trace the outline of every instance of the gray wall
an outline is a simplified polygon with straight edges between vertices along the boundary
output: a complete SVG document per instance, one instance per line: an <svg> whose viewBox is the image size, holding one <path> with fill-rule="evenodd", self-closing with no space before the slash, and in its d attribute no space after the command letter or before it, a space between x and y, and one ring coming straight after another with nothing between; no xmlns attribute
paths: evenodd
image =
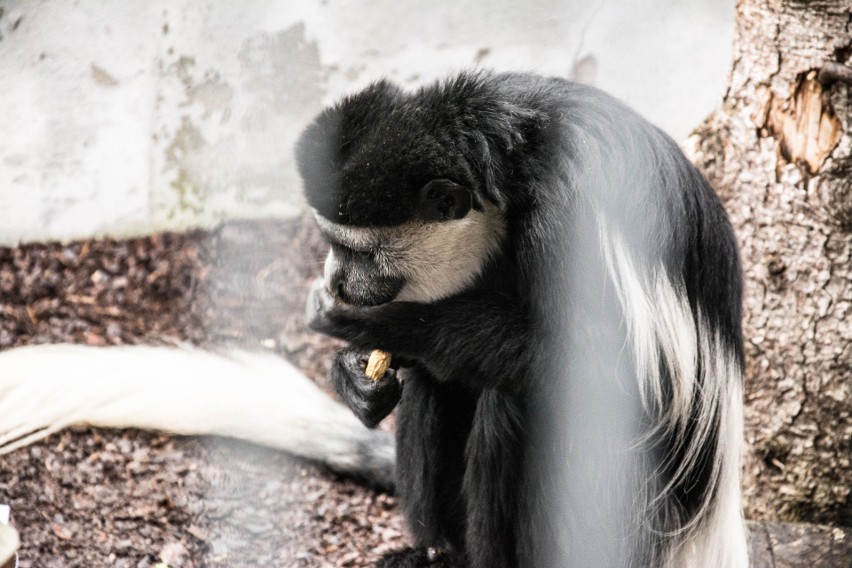
<svg viewBox="0 0 852 568"><path fill-rule="evenodd" d="M0 0L0 243L117 234L211 224L224 217L291 216L302 209L291 146L305 124L323 105L384 75L410 88L457 70L476 66L574 76L606 88L681 140L718 103L729 65L733 27L733 0L689 0L668 2L555 0L529 2L482 0L469 2L325 1L84 0L70 1Z"/></svg>

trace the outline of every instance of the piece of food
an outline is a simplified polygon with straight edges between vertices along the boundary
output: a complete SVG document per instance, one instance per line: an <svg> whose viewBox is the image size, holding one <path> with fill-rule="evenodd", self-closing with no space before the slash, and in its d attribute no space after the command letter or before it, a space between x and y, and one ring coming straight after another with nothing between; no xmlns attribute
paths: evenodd
<svg viewBox="0 0 852 568"><path fill-rule="evenodd" d="M373 350L370 355L367 364L365 372L368 377L374 382L381 378L385 374L389 367L391 362L391 354L380 350Z"/></svg>

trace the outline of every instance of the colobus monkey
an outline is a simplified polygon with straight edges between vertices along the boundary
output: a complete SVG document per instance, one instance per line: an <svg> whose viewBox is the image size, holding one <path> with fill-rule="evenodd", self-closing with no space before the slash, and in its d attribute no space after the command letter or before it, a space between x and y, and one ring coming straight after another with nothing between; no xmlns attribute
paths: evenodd
<svg viewBox="0 0 852 568"><path fill-rule="evenodd" d="M388 555L379 564L388 567L443 566L483 568L589 566L730 568L748 565L739 491L742 350L740 269L733 231L713 190L668 136L601 91L560 79L521 74L467 73L409 93L383 80L323 111L306 130L296 148L306 195L330 248L322 281L312 291L307 310L313 328L351 342L336 358L331 377L339 394L365 424L373 427L397 405L397 485L415 547ZM390 352L402 366L372 384L363 371L363 358L373 348Z"/></svg>

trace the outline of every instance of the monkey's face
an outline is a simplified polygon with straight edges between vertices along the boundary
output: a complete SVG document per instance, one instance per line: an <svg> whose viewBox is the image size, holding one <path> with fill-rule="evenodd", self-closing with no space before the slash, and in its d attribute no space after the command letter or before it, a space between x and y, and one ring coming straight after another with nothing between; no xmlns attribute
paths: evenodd
<svg viewBox="0 0 852 568"><path fill-rule="evenodd" d="M429 182L422 188L416 214L406 222L391 226L365 227L337 223L317 214L318 225L331 248L325 263L324 275L326 292L344 303L363 306L382 304L394 300L403 301L432 302L460 292L472 285L488 260L500 247L505 231L505 223L501 210L489 203L474 209L471 194L467 189L447 179L437 179Z"/></svg>
<svg viewBox="0 0 852 568"><path fill-rule="evenodd" d="M472 165L469 145L480 146L481 137L463 135L459 127L457 103L438 96L405 93L387 82L380 82L326 110L306 129L297 145L297 158L306 196L332 249L325 264L325 292L338 301L361 306L377 305L394 300L431 302L457 293L472 285L491 255L500 248L505 229L504 216L497 199L487 193L481 168Z"/></svg>

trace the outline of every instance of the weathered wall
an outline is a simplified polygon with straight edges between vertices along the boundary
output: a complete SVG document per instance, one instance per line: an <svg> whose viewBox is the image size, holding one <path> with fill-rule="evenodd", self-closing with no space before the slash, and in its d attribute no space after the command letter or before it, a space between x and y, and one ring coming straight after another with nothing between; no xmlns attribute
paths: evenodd
<svg viewBox="0 0 852 568"><path fill-rule="evenodd" d="M299 186L292 159L292 144L302 127L323 104L384 74L410 87L462 68L524 69L591 80L629 102L681 140L713 108L721 93L730 59L734 1L696 0L674 2L547 0L525 3L506 1L370 2L249 0L242 2L184 0L51 2L43 0L0 0L0 243L112 233L124 234L210 223L225 216L289 216L300 210Z"/></svg>

